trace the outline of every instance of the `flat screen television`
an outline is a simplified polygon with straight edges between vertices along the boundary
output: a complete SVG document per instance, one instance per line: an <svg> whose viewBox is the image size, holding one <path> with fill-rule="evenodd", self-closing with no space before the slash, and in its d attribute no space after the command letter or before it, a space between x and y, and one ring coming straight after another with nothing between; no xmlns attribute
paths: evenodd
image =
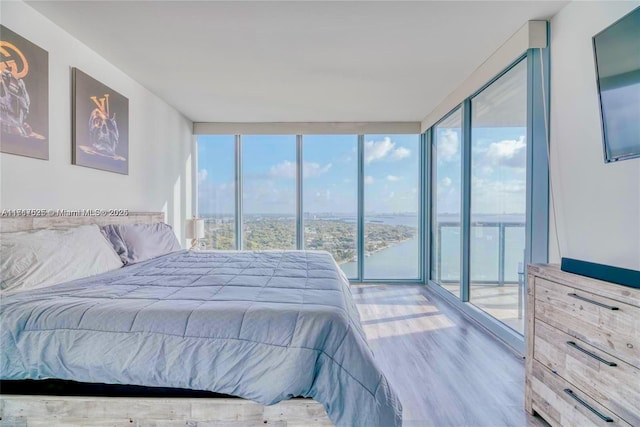
<svg viewBox="0 0 640 427"><path fill-rule="evenodd" d="M593 41L602 127L605 162L612 162L636 157L640 157L640 6L592 38Z"/></svg>

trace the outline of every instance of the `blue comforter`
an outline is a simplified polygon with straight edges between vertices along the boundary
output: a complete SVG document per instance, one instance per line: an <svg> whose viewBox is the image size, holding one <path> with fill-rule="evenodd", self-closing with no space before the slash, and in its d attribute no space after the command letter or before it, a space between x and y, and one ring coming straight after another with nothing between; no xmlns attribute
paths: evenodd
<svg viewBox="0 0 640 427"><path fill-rule="evenodd" d="M338 426L401 426L401 404L377 365L365 338L346 278L328 253L304 251L267 251L263 252L178 252L101 275L4 297L1 304L0 379L33 379L56 378L83 382L172 387L211 391L243 397L267 405L296 396L310 397L323 404L331 420Z"/></svg>

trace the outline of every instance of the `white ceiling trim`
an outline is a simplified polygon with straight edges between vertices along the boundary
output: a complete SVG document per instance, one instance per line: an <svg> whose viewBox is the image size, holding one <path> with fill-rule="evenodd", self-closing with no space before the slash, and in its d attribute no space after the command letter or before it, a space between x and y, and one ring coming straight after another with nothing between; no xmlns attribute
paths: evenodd
<svg viewBox="0 0 640 427"><path fill-rule="evenodd" d="M420 134L420 122L414 122L271 122L267 123L233 122L195 122L193 128L193 134L198 135L315 135L354 134Z"/></svg>
<svg viewBox="0 0 640 427"><path fill-rule="evenodd" d="M547 48L547 21L529 21L502 45L459 86L421 121L421 132L425 131L435 124L467 98L473 94L507 67L530 48Z"/></svg>

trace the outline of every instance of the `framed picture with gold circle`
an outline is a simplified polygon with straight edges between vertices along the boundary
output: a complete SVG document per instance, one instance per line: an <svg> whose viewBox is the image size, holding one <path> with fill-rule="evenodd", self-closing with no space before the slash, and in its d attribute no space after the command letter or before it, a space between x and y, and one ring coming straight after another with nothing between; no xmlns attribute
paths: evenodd
<svg viewBox="0 0 640 427"><path fill-rule="evenodd" d="M0 24L0 152L48 160L49 156L49 97L48 88L49 75L48 52L4 26Z"/></svg>

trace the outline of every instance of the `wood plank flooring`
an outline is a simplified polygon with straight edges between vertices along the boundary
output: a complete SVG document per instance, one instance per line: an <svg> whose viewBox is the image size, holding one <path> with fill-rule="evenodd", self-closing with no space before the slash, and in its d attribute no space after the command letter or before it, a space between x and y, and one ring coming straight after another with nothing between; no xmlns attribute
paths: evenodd
<svg viewBox="0 0 640 427"><path fill-rule="evenodd" d="M544 420L527 415L524 410L524 360L497 339L425 287L419 286L361 284L352 286L352 291L359 310L364 328L376 358L391 384L398 393L404 408L404 426L409 427L427 426L452 427L544 426Z"/></svg>

